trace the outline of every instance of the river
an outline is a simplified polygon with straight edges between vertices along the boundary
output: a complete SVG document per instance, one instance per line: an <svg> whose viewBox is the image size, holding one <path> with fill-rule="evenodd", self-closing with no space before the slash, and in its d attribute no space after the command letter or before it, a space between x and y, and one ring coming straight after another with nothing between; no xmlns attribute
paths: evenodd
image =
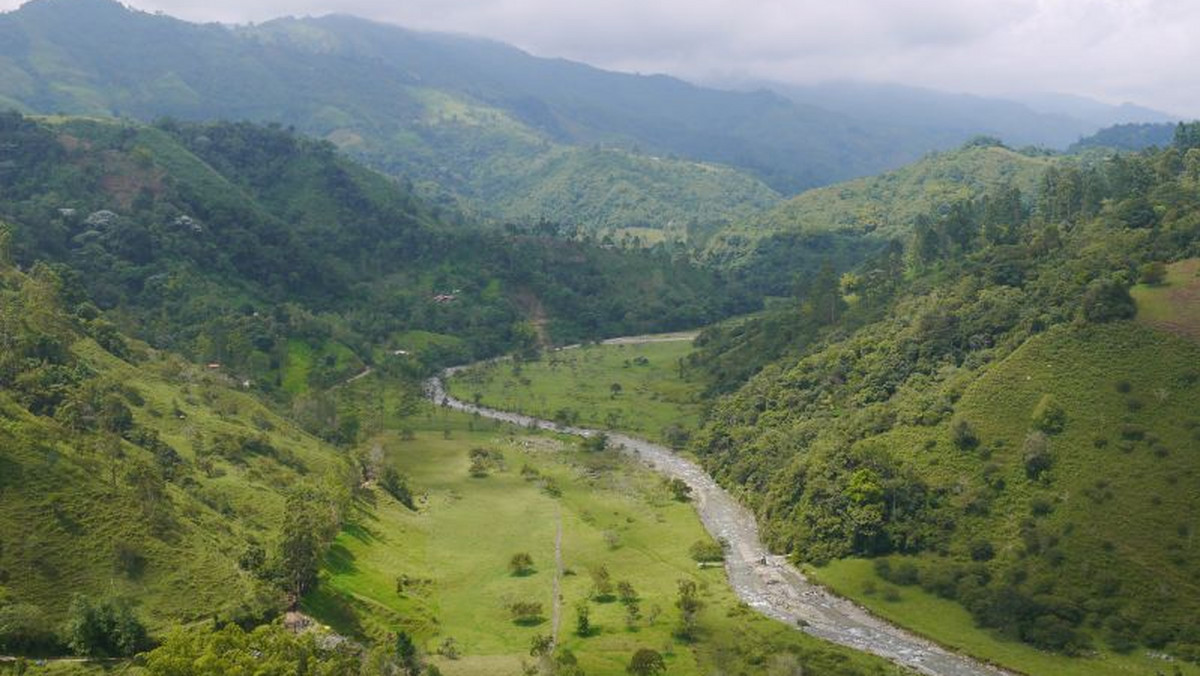
<svg viewBox="0 0 1200 676"><path fill-rule="evenodd" d="M730 584L741 599L758 612L787 623L821 639L871 653L930 676L997 676L1011 673L952 652L873 615L861 607L811 582L783 556L771 554L761 541L755 517L694 462L661 445L619 433L607 432L610 443L665 477L682 479L691 488L693 503L706 529L712 536L727 543L725 566ZM460 366L426 382L426 395L435 402L454 409L525 427L533 427L585 437L600 433L596 430L558 425L554 422L474 405L449 396L442 381L461 368Z"/></svg>

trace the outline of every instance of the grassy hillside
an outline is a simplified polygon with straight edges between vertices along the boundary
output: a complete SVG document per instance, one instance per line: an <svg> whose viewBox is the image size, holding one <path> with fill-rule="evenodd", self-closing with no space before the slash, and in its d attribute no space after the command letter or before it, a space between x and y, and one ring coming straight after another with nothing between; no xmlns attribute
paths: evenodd
<svg viewBox="0 0 1200 676"><path fill-rule="evenodd" d="M198 366L122 338L105 320L65 310L59 279L43 266L24 276L7 267L2 270L0 337L6 347L0 368L0 575L0 612L4 617L4 650L54 653L64 650L55 636L75 595L131 601L135 615L155 634L170 624L212 618L252 623L271 618L283 604L283 594L263 568L278 549L287 495L307 484L332 497L348 491L349 465L339 453L263 406L222 370ZM262 552L262 560L246 559L250 550ZM324 509L319 499L311 503L314 510Z"/></svg>
<svg viewBox="0 0 1200 676"><path fill-rule="evenodd" d="M984 632L972 638L985 655L1024 654L983 640L1018 641L1065 655L1169 653L1188 660L1197 659L1200 578L1190 536L1200 506L1183 486L1196 471L1197 345L1129 320L1174 314L1186 325L1190 283L1179 278L1191 261L1169 268L1169 286L1136 289L1140 310L1127 292L1137 278L1156 282L1163 261L1196 256L1200 207L1194 149L1181 147L1114 159L1099 168L1049 170L1029 212L992 209L995 193L919 218L906 246L878 255L846 277L823 273L799 291L797 300L753 319L703 332L694 361L719 384L741 386L714 405L692 447L718 479L741 489L765 522L764 534L776 548L817 564L850 558L881 557L880 576L903 597L909 585L960 604ZM951 626L914 618L912 623L935 635Z"/></svg>
<svg viewBox="0 0 1200 676"><path fill-rule="evenodd" d="M495 206L506 219L528 223L543 220L619 240L624 230L634 228L662 232L663 237L686 242L699 233L716 230L774 205L780 198L774 191L746 175L718 165L696 163L617 150L618 149L562 149L526 163L525 174L499 173L507 178L489 189L484 201Z"/></svg>
<svg viewBox="0 0 1200 676"><path fill-rule="evenodd" d="M1130 291L1138 305L1137 320L1159 329L1200 341L1200 259L1189 259L1164 266L1165 275L1162 280L1137 285Z"/></svg>

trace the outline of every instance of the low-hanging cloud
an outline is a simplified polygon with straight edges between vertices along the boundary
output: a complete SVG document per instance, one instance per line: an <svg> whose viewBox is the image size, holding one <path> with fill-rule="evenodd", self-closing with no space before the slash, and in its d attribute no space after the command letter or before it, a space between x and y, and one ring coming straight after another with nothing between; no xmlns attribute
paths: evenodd
<svg viewBox="0 0 1200 676"><path fill-rule="evenodd" d="M1113 102L1132 101L1187 115L1200 115L1200 93L1192 74L1200 53L1200 4L1189 0L813 0L620 0L565 2L558 0L271 0L248 2L242 0L131 0L134 6L193 20L241 23L291 15L350 14L420 29L469 33L509 42L542 56L559 56L626 71L670 73L694 80L768 79L802 83L844 79L885 81L984 94L1047 91L1082 94ZM15 7L19 0L0 0L0 7Z"/></svg>

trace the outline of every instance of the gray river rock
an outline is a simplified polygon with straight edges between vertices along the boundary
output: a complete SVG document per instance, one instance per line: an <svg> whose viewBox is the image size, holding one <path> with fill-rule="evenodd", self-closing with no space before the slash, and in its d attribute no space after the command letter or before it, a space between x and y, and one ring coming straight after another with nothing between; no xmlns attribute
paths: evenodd
<svg viewBox="0 0 1200 676"><path fill-rule="evenodd" d="M608 433L609 442L665 477L682 479L692 490L693 503L708 533L727 544L725 567L730 584L743 601L762 614L795 626L818 638L884 657L898 664L932 676L1002 676L1012 673L952 652L873 615L861 607L811 582L783 556L771 554L760 540L755 517L695 463L660 445L622 434ZM453 398L446 391L442 380L465 366L447 370L426 382L426 396L443 406L524 427L537 428L586 437L599 433L596 429L566 426L529 416L482 407Z"/></svg>

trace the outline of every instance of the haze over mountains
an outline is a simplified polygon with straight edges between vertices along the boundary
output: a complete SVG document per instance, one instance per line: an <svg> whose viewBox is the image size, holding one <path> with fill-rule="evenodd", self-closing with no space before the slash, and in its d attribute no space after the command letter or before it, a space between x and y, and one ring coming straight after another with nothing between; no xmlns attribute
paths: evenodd
<svg viewBox="0 0 1200 676"><path fill-rule="evenodd" d="M615 196L634 206L609 226L660 226L687 216L655 205L678 204L680 186L636 179L546 194L545 185L588 184L587 168L603 161L636 176L663 163L692 174L712 163L729 166L745 177L727 173L722 183L739 188L690 196L692 219L720 223L783 194L896 168L932 150L950 148L977 134L996 135L1012 146L1036 144L1060 149L1114 122L1162 122L1168 116L1151 110L1055 96L1025 103L887 85L845 84L732 91L701 87L670 77L614 73L559 59L538 58L505 44L467 37L417 32L347 16L279 19L255 26L200 25L128 9L110 0L36 0L0 17L0 103L29 112L190 119L226 118L280 123L329 140L383 172L408 178L446 202L492 219L586 221Z"/></svg>

